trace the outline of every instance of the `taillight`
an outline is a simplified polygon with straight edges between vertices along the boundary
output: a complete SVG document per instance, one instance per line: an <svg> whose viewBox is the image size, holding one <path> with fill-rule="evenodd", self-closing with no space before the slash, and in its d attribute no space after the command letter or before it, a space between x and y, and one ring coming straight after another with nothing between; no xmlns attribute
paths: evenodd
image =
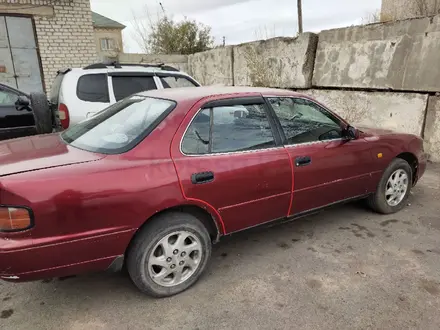
<svg viewBox="0 0 440 330"><path fill-rule="evenodd" d="M67 129L69 126L70 122L70 118L68 109L66 105L62 103L60 103L58 107L59 116L61 124L64 129Z"/></svg>
<svg viewBox="0 0 440 330"><path fill-rule="evenodd" d="M32 221L32 217L30 212L28 209L20 207L12 207L2 206L0 209L0 231L7 232L22 231L31 228L33 224Z"/></svg>

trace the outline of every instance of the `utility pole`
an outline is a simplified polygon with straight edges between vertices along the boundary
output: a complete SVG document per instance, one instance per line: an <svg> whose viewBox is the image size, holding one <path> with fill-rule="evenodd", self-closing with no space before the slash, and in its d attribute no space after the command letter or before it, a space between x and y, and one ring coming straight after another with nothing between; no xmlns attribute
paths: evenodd
<svg viewBox="0 0 440 330"><path fill-rule="evenodd" d="M303 33L303 27L302 10L302 0L297 0L297 5L298 23L298 33Z"/></svg>

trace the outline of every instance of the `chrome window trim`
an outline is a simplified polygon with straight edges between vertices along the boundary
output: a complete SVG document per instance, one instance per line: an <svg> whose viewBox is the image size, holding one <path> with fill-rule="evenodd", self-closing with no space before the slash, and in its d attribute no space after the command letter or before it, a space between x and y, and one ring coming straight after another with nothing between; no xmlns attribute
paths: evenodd
<svg viewBox="0 0 440 330"><path fill-rule="evenodd" d="M243 151L234 151L228 152L216 153L194 154L187 154L183 152L182 148L183 140L189 128L196 117L201 111L206 110L205 108L200 108L195 114L187 126L181 138L179 148L180 153L185 156L190 157L195 157L216 156L221 156L228 155L241 154L254 153L258 152L282 149L284 148L284 146L280 146L269 148L260 149ZM269 119L268 122L270 124ZM275 140L274 138L274 142L275 144Z"/></svg>
<svg viewBox="0 0 440 330"><path fill-rule="evenodd" d="M315 102L312 100L306 97L298 96L290 96L270 95L263 95L263 98L283 98L300 99L308 101L322 108L331 114L333 113L331 110L324 106ZM284 147L291 147L304 146L318 144L331 142L336 141L342 141L340 142L347 140L346 138L334 138L336 139L331 139L319 141L308 142L293 144L285 144ZM345 121L341 121L342 124Z"/></svg>
<svg viewBox="0 0 440 330"><path fill-rule="evenodd" d="M303 146L319 144L332 142L337 141L341 141L341 142L346 140L348 139L341 138L337 138L335 139L331 139L319 141L307 142L295 144L287 144L283 146L286 148L293 148Z"/></svg>

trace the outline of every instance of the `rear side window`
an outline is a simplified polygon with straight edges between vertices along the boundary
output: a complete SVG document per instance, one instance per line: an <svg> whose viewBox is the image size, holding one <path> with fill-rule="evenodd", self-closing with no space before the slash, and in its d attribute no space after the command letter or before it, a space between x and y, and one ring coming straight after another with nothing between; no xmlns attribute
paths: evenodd
<svg viewBox="0 0 440 330"><path fill-rule="evenodd" d="M77 96L81 101L109 103L110 102L109 98L107 78L107 74L88 74L80 77L78 81L77 92Z"/></svg>
<svg viewBox="0 0 440 330"><path fill-rule="evenodd" d="M133 94L145 91L158 89L157 88L153 77L149 76L142 77L142 76L138 77L134 76L130 77L126 76L113 76L113 89L116 100L117 101L121 100Z"/></svg>
<svg viewBox="0 0 440 330"><path fill-rule="evenodd" d="M218 107L201 111L194 119L188 128L182 142L182 152L186 154L197 154L224 153L265 149L276 146L273 133L265 111L264 105L260 104L254 105L242 105Z"/></svg>
<svg viewBox="0 0 440 330"><path fill-rule="evenodd" d="M174 88L193 87L197 87L195 84L188 79L184 77L172 76L168 76L170 77L162 77L160 78L164 88Z"/></svg>
<svg viewBox="0 0 440 330"><path fill-rule="evenodd" d="M182 151L186 154L207 154L209 151L211 113L210 109L206 109L202 111L195 117L187 131L182 142Z"/></svg>

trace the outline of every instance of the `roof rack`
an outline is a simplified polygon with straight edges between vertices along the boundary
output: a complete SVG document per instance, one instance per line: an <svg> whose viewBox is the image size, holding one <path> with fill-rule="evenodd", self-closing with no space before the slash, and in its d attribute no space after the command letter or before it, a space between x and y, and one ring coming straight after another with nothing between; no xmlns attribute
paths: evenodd
<svg viewBox="0 0 440 330"><path fill-rule="evenodd" d="M115 67L113 68L119 69L123 67L121 66L138 66L148 68L160 68L161 70L170 71L180 71L176 68L168 65L163 64L165 63L153 64L131 63L121 63L114 61L115 62L105 63L95 63L87 66L82 69L88 70L86 69L105 69L110 66Z"/></svg>

